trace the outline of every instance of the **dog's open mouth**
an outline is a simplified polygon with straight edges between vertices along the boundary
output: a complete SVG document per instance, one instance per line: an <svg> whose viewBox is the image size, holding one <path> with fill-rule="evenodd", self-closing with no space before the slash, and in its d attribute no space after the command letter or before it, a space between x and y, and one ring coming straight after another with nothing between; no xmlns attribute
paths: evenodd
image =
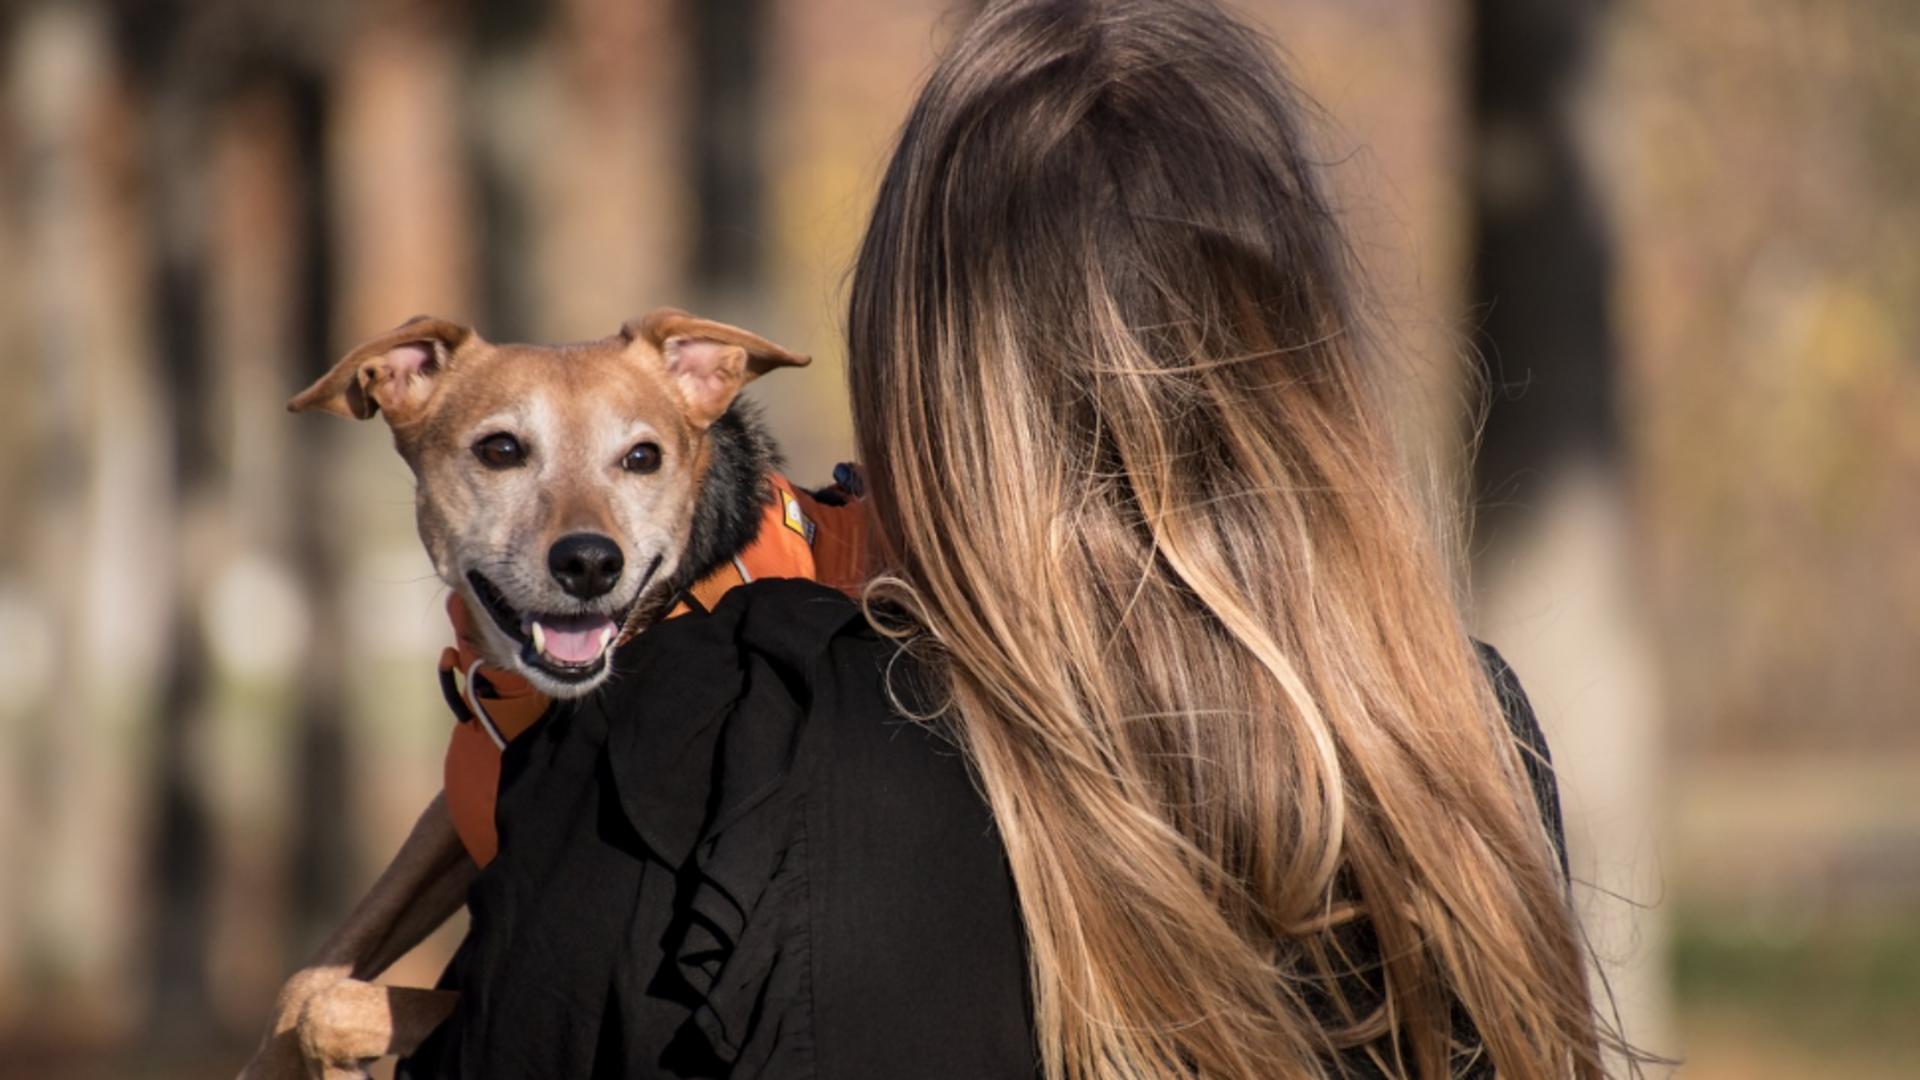
<svg viewBox="0 0 1920 1080"><path fill-rule="evenodd" d="M561 682L585 682L599 675L631 607L604 613L535 613L518 611L507 600L498 587L477 571L468 571L467 578L475 594L497 626L520 646L520 660ZM660 560L657 556L645 575L650 579Z"/></svg>

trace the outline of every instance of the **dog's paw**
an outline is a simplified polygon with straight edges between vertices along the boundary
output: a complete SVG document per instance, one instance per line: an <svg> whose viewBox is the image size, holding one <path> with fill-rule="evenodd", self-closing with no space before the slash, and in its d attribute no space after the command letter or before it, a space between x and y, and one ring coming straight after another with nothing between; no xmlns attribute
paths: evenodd
<svg viewBox="0 0 1920 1080"><path fill-rule="evenodd" d="M330 1067L366 1069L359 1063L375 1060L387 1054L393 1035L393 1024L385 987L345 978L325 987L307 1001L298 1021L298 1037L302 1052L309 1060Z"/></svg>
<svg viewBox="0 0 1920 1080"><path fill-rule="evenodd" d="M350 969L345 966L323 966L304 969L294 974L283 984L275 1003L272 1022L255 1054L240 1071L238 1080L306 1080L317 1073L310 1066L300 1047L298 1028L300 1018L310 1000L349 977Z"/></svg>
<svg viewBox="0 0 1920 1080"><path fill-rule="evenodd" d="M368 1067L383 1056L410 1054L450 1014L459 996L452 992L385 986L344 978L325 987L308 999L296 1025L301 1054L327 1080L340 1080L365 1075Z"/></svg>

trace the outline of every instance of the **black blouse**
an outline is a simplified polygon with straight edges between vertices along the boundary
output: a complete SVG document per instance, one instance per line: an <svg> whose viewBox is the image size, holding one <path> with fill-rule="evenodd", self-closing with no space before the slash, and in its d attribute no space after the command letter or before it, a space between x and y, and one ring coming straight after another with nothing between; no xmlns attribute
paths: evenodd
<svg viewBox="0 0 1920 1080"><path fill-rule="evenodd" d="M713 612L664 622L618 651L615 677L592 698L556 710L507 749L498 810L500 853L472 886L469 934L441 983L462 992L457 1013L401 1068L401 1077L615 1077L1030 1078L1037 1075L1022 926L1006 857L962 755L931 726L902 719L887 691L914 693L911 669L840 594L808 582L777 580L734 589ZM1518 735L1544 756L1545 745L1509 669L1482 646ZM1559 811L1548 770L1533 777L1556 841Z"/></svg>

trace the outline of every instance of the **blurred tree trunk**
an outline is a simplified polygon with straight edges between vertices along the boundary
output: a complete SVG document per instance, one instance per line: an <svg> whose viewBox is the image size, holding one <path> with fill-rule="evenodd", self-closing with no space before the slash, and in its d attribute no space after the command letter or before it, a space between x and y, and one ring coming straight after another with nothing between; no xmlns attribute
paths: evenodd
<svg viewBox="0 0 1920 1080"><path fill-rule="evenodd" d="M152 331L173 428L172 529L175 533L175 601L166 640L172 651L159 695L154 727L152 814L144 852L152 895L148 902L146 936L149 952L147 1022L151 1035L176 1044L196 1042L210 1030L208 975L212 857L204 772L195 749L202 744L216 677L201 616L211 564L218 464L213 442L216 424L213 374L209 368L205 324L201 157L193 109L177 76L147 82L142 90L149 107L143 129L150 226L157 242L152 271L156 317ZM170 74L169 38L150 35L141 44L156 54L134 58L133 69Z"/></svg>
<svg viewBox="0 0 1920 1080"><path fill-rule="evenodd" d="M35 524L24 581L53 623L52 696L33 707L17 742L23 765L23 828L32 841L6 868L31 893L23 968L35 988L33 1016L74 1018L107 1032L125 1030L138 994L133 928L139 924L143 757L172 596L170 440L156 363L149 285L151 238L141 199L137 104L114 70L109 24L95 4L37 6L24 14L10 41L9 104L22 149L22 237L31 266L32 377L42 422L35 459L40 465Z"/></svg>
<svg viewBox="0 0 1920 1080"><path fill-rule="evenodd" d="M206 638L221 661L205 740L219 864L211 952L222 1014L244 1030L258 1023L258 1000L287 974L287 914L302 928L327 918L305 907L334 900L323 883L314 898L292 881L304 859L319 858L341 878L350 865L352 814L333 809L317 822L295 822L304 805L338 803L352 788L324 749L315 775L301 753L319 731L337 731L338 721L309 710L339 710L338 692L308 685L343 676L331 654L317 654L306 625L311 602L301 588L339 588L330 560L309 550L310 490L310 427L285 414L282 404L326 347L313 340L314 307L324 316L331 290L310 280L326 266L308 250L325 215L314 167L313 119L296 104L315 78L283 62L274 77L244 80L206 106L204 152L207 341L221 436L221 506L208 583Z"/></svg>
<svg viewBox="0 0 1920 1080"><path fill-rule="evenodd" d="M536 0L500 0L475 7L470 27L466 106L462 114L466 160L475 185L477 242L480 249L481 333L494 341L538 340L539 283L535 265L538 200L530 172L540 158L538 140L510 137L521 125L500 122L503 118L542 108L527 76L538 67L542 43L550 37L551 6ZM541 131L554 119L544 116Z"/></svg>
<svg viewBox="0 0 1920 1080"><path fill-rule="evenodd" d="M1476 0L1472 7L1471 87L1473 171L1472 295L1494 399L1485 425L1475 469L1482 520L1490 536L1499 533L1509 512L1523 517L1535 511L1561 468L1584 461L1612 467L1620 452L1618 413L1618 343L1612 307L1613 259L1609 235L1582 152L1575 114L1607 0Z"/></svg>
<svg viewBox="0 0 1920 1080"><path fill-rule="evenodd" d="M720 310L741 304L751 308L764 290L766 236L765 136L762 62L768 25L765 0L689 0L683 7L690 22L692 95L687 133L695 180L694 227L691 270L696 289Z"/></svg>
<svg viewBox="0 0 1920 1080"><path fill-rule="evenodd" d="M1662 912L1639 907L1660 899L1656 856L1662 756L1656 674L1640 612L1641 560L1622 457L1611 241L1583 153L1577 108L1603 24L1605 0L1476 0L1472 7L1473 208L1472 293L1493 395L1476 464L1478 621L1481 634L1504 651L1527 687L1550 738L1566 811L1576 900L1612 994L1601 999L1602 1010L1617 1008L1628 1039L1657 1046L1666 1039Z"/></svg>
<svg viewBox="0 0 1920 1080"><path fill-rule="evenodd" d="M463 100L471 157L478 164L473 225L483 261L481 328L493 340L572 340L610 334L624 321L658 304L693 305L687 280L688 206L694 171L683 147L686 52L681 46L683 6L675 0L567 0L562 4L490 6L475 27L475 55Z"/></svg>
<svg viewBox="0 0 1920 1080"><path fill-rule="evenodd" d="M8 358L5 368L12 385L11 393L0 395L0 507L39 509L42 428L50 426L41 418L48 403L35 400L43 390L40 367L35 361L26 300L34 271L24 252L20 189L23 167L15 119L13 87L0 79L0 355ZM0 866L23 868L34 857L25 823L29 811L23 750L49 681L52 647L48 616L23 579L40 526L21 513L0 514L0 640L7 641L6 677L18 689L0 702L0 744L13 748L13 754L0 755ZM24 944L20 930L31 900L17 870L0 879L0 1012L12 1011L20 952ZM15 59L9 38L0 35L0 62L12 69Z"/></svg>
<svg viewBox="0 0 1920 1080"><path fill-rule="evenodd" d="M351 781L346 709L350 623L343 608L345 579L336 545L340 537L320 520L330 521L340 435L319 424L305 424L297 440L288 492L305 523L295 533L293 563L315 613L297 691L293 756L288 765L295 793L291 803L293 960L303 960L344 913L356 895L355 825L359 819ZM296 174L307 179L299 193L297 236L300 290L295 318L296 386L320 377L335 361L334 334L340 315L336 286L335 224L327 186L332 160L326 87L316 76L298 80L289 88Z"/></svg>
<svg viewBox="0 0 1920 1080"><path fill-rule="evenodd" d="M207 962L211 940L213 854L203 750L217 678L202 617L218 531L217 381L210 362L206 330L202 115L206 58L192 53L189 18L156 18L155 8L116 8L117 69L130 83L140 111L132 146L143 178L144 212L152 244L143 268L152 299L149 335L160 375L158 402L171 417L171 475L164 491L172 511L163 526L173 537L171 563L158 567L172 581L166 664L157 697L142 855L146 898L139 926L147 953L145 1023L150 1039L167 1046L193 1045L212 1032Z"/></svg>

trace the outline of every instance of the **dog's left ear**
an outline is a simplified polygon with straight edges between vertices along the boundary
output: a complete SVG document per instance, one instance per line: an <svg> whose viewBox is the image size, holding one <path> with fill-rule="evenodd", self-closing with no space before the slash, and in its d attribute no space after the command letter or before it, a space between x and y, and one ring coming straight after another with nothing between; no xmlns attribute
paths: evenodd
<svg viewBox="0 0 1920 1080"><path fill-rule="evenodd" d="M810 358L789 351L746 330L693 316L681 310L662 308L622 326L622 337L650 363L657 364L677 387L687 415L697 428L705 429L725 413L743 386L754 378L781 367L808 365Z"/></svg>
<svg viewBox="0 0 1920 1080"><path fill-rule="evenodd" d="M480 339L471 328L443 319L423 315L414 317L394 329L354 348L329 372L288 402L288 411L296 412L318 409L351 419L368 419L383 409L392 424L407 420L430 398L434 381L455 352Z"/></svg>

